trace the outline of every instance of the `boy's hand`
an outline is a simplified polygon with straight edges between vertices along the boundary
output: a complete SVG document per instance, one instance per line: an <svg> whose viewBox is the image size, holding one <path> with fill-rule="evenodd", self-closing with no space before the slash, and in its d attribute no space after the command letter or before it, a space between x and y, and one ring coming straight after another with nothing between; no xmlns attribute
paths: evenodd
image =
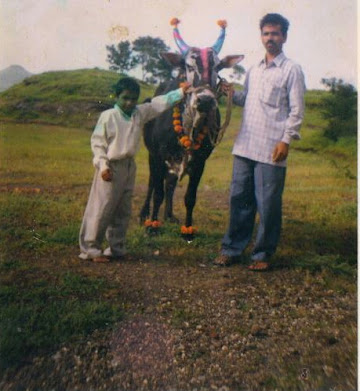
<svg viewBox="0 0 360 391"><path fill-rule="evenodd" d="M283 161L287 158L289 149L289 145L283 142L279 142L275 147L273 152L272 159L275 162L279 162Z"/></svg>
<svg viewBox="0 0 360 391"><path fill-rule="evenodd" d="M184 82L180 83L180 88L182 88L184 94L186 94L191 86L191 84L190 83L186 81L187 82Z"/></svg>
<svg viewBox="0 0 360 391"><path fill-rule="evenodd" d="M112 173L110 169L108 168L101 172L101 176L104 181L110 182L112 179Z"/></svg>

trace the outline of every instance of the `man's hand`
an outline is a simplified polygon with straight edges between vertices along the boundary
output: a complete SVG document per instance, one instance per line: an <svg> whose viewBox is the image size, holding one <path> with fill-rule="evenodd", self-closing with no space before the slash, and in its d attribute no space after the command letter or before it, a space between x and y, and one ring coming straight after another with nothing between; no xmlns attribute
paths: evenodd
<svg viewBox="0 0 360 391"><path fill-rule="evenodd" d="M226 96L233 93L233 84L229 83L225 81L221 81L220 86L220 92Z"/></svg>
<svg viewBox="0 0 360 391"><path fill-rule="evenodd" d="M101 176L104 181L110 182L112 179L112 173L110 169L108 168L106 169L105 170L101 172Z"/></svg>
<svg viewBox="0 0 360 391"><path fill-rule="evenodd" d="M275 147L273 152L272 157L273 162L281 162L285 160L287 158L289 150L289 145L283 142L279 142Z"/></svg>

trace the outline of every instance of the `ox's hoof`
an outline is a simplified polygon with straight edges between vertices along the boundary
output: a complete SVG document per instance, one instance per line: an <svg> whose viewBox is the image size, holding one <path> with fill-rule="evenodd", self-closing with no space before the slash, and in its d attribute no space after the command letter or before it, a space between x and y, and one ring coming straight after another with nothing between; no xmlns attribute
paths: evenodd
<svg viewBox="0 0 360 391"><path fill-rule="evenodd" d="M181 229L181 237L185 240L189 242L191 242L194 240L196 231L197 231L196 228L192 227L193 226L185 227L187 226L182 226Z"/></svg>
<svg viewBox="0 0 360 391"><path fill-rule="evenodd" d="M194 240L195 236L194 234L181 234L182 239L186 240L189 244L190 243Z"/></svg>
<svg viewBox="0 0 360 391"><path fill-rule="evenodd" d="M146 230L146 232L150 235L156 235L160 233L160 229L161 225L160 221L156 220L151 221L151 220L147 219L144 223Z"/></svg>

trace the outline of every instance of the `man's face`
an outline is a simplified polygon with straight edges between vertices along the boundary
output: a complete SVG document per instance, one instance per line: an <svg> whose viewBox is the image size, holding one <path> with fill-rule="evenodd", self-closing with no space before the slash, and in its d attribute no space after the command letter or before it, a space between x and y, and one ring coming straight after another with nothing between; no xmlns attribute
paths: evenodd
<svg viewBox="0 0 360 391"><path fill-rule="evenodd" d="M132 113L137 103L139 98L138 94L132 91L128 90L124 90L119 96L117 102L118 105L124 113L130 116Z"/></svg>
<svg viewBox="0 0 360 391"><path fill-rule="evenodd" d="M281 27L280 25L265 24L261 31L261 36L262 42L267 52L272 55L278 55L282 50L282 46L286 41L287 36L282 34Z"/></svg>

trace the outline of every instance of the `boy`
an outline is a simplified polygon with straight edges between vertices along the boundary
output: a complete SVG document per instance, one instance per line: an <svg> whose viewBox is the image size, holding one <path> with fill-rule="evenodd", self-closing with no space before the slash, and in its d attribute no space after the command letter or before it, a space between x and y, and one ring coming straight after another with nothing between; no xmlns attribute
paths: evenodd
<svg viewBox="0 0 360 391"><path fill-rule="evenodd" d="M79 258L100 263L109 262L110 258L122 258L125 254L125 237L131 213L131 199L134 187L136 167L134 157L139 147L143 125L180 101L189 87L188 83L184 83L183 87L152 99L151 103L137 104L140 93L140 86L134 79L126 77L119 80L115 86L117 101L114 108L104 111L100 116L91 138L91 145L94 157L93 162L96 169L88 201L81 226L79 238L81 252ZM109 247L102 253L101 245L105 236L109 243Z"/></svg>

